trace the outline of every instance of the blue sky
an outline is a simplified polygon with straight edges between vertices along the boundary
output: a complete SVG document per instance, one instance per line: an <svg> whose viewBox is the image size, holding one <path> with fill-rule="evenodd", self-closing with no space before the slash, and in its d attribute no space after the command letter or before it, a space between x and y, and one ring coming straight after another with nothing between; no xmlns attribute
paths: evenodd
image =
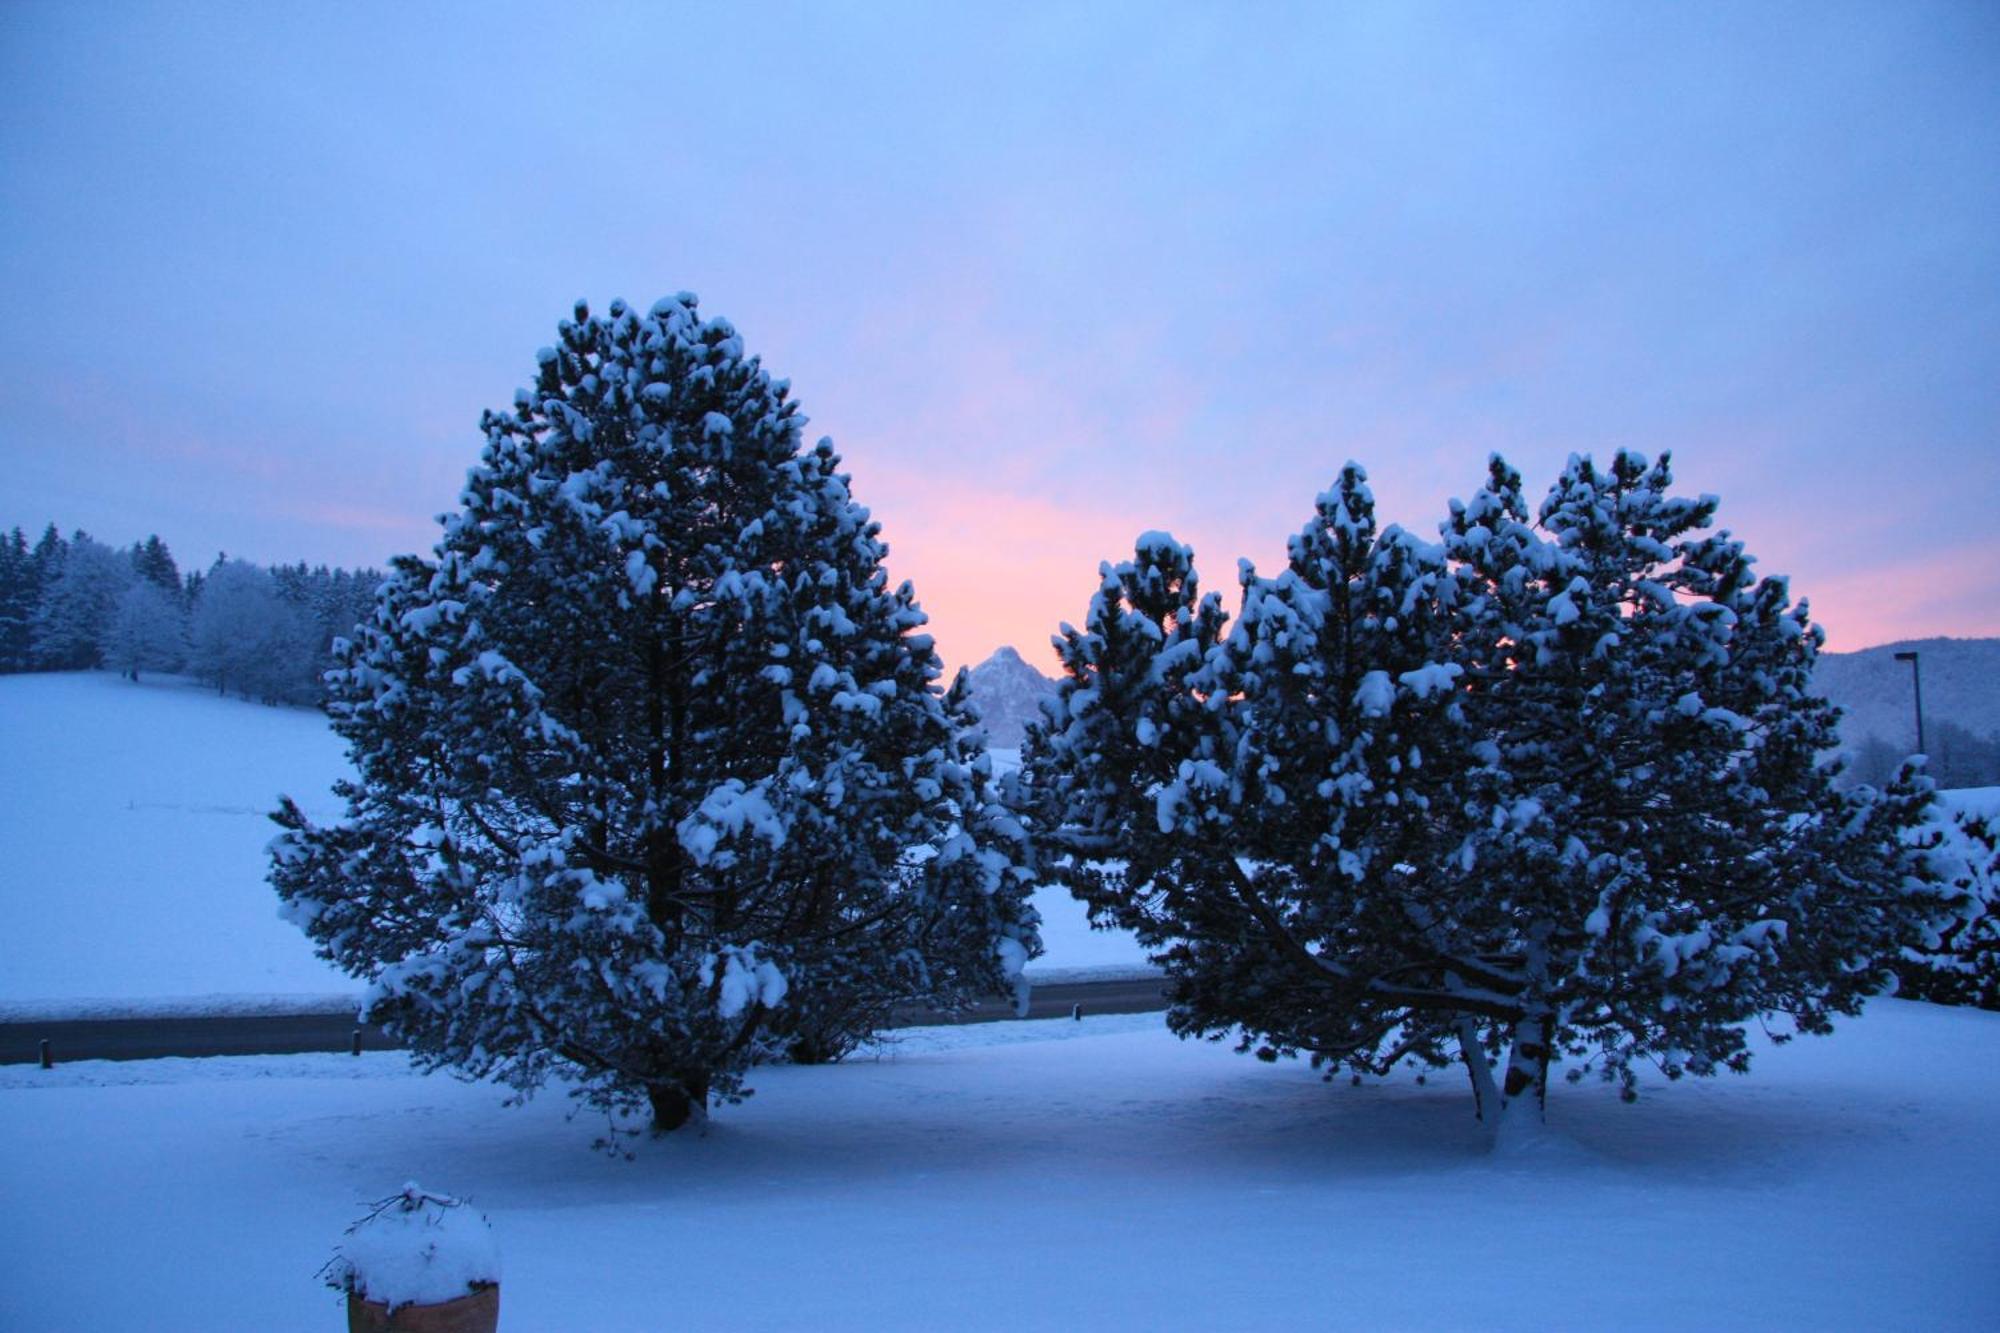
<svg viewBox="0 0 2000 1333"><path fill-rule="evenodd" d="M1812 600L1838 649L1920 634L2000 634L2000 29L1992 5L1637 6L919 5L680 7L15 4L0 11L0 525L60 522L120 543L157 530L189 565L216 553L357 564L424 547L477 452L479 410L505 404L576 297L644 303L684 288L733 321L840 447L955 663L1013 641L1041 665L1056 620L1079 617L1097 565L1155 526L1194 542L1211 585L1227 585L1239 554L1269 566L1347 457L1369 467L1385 518L1427 532L1500 450L1542 486L1570 451L1673 450L1684 485L1723 496L1722 521Z"/></svg>

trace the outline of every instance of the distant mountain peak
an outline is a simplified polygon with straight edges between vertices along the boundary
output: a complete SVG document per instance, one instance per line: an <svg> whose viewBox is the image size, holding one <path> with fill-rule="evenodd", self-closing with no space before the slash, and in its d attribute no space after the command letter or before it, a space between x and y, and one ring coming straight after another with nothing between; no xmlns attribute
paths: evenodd
<svg viewBox="0 0 2000 1333"><path fill-rule="evenodd" d="M1019 747L1027 723L1039 716L1042 702L1054 696L1057 683L1035 669L1011 646L1002 646L968 672L971 695L981 714L981 727L992 746L1003 748Z"/></svg>

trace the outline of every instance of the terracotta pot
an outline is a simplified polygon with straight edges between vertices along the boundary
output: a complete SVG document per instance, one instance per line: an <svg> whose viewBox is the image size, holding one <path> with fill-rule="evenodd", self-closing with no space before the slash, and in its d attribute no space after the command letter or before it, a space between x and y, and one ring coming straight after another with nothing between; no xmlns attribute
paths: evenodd
<svg viewBox="0 0 2000 1333"><path fill-rule="evenodd" d="M495 1333L499 1313L499 1288L497 1284L487 1284L474 1289L464 1296L438 1304L405 1304L392 1311L386 1303L368 1300L359 1294L350 1292L348 1298L348 1333Z"/></svg>

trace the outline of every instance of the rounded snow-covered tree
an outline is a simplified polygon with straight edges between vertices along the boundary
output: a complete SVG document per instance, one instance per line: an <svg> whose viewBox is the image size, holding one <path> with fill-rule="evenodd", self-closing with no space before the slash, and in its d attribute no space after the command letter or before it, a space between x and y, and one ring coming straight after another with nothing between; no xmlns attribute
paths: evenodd
<svg viewBox="0 0 2000 1333"><path fill-rule="evenodd" d="M986 756L965 738L963 694L938 689L939 664L910 585L889 586L878 526L852 498L830 441L802 449L798 406L723 320L703 320L686 293L640 313L616 302L602 318L580 305L511 412L484 416L485 450L431 560L398 560L368 621L329 675L332 715L356 766L343 823L316 828L290 800L279 810L271 876L291 915L335 962L373 981L367 1013L410 1041L420 1060L530 1089L560 1073L595 1105L650 1110L655 1130L670 1130L741 1092L744 1072L760 1060L838 1056L905 1004L953 1005L1010 990L1038 943L1013 821L992 796Z"/></svg>
<svg viewBox="0 0 2000 1333"><path fill-rule="evenodd" d="M143 577L126 589L99 645L103 664L137 681L144 671L163 672L177 670L185 659L187 648L187 615L179 600L155 582Z"/></svg>
<svg viewBox="0 0 2000 1333"><path fill-rule="evenodd" d="M1905 784L1885 793L1834 786L1835 713L1810 687L1820 636L1781 579L1752 579L1749 558L1727 533L1705 535L1716 501L1672 497L1667 465L1621 453L1607 470L1575 458L1531 522L1514 472L1496 458L1487 484L1443 526L1441 545L1377 526L1363 475L1351 464L1291 545L1288 569L1270 580L1244 565L1241 615L1227 627L1216 599L1196 602L1192 552L1150 533L1130 565L1107 567L1084 629L1058 638L1066 673L1053 719L1029 732L1016 800L1031 817L1046 873L1068 883L1098 917L1133 929L1169 971L1172 1025L1186 1036L1239 1032L1243 1048L1378 1074L1398 1062L1466 1062L1482 1116L1497 1125L1507 1104L1540 1096L1557 1052L1632 1086L1634 1065L1650 1061L1670 1076L1746 1066L1745 1022L1774 1013L1813 1033L1888 985L1900 951L1963 909L1966 894L1914 830L1928 795Z"/></svg>

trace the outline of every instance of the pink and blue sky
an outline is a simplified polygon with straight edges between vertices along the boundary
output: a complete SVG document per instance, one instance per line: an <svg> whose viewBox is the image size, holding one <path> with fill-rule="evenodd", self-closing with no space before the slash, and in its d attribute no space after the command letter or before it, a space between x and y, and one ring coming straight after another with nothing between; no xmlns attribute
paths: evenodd
<svg viewBox="0 0 2000 1333"><path fill-rule="evenodd" d="M0 526L79 525L114 543L160 532L188 566L231 555L358 565L427 547L479 447L479 411L507 404L571 302L698 291L707 313L727 315L839 446L955 665L1012 642L1043 667L1055 622L1080 617L1098 563L1158 526L1194 543L1211 586L1228 587L1239 554L1269 567L1345 458L1368 466L1385 519L1428 532L1498 449L1544 486L1570 451L1673 450L1684 487L1723 496L1722 521L1808 597L1840 650L1911 636L2000 634L2000 9L1990 4L1628 5L908 4L685 6L13 4L0 19Z"/></svg>

